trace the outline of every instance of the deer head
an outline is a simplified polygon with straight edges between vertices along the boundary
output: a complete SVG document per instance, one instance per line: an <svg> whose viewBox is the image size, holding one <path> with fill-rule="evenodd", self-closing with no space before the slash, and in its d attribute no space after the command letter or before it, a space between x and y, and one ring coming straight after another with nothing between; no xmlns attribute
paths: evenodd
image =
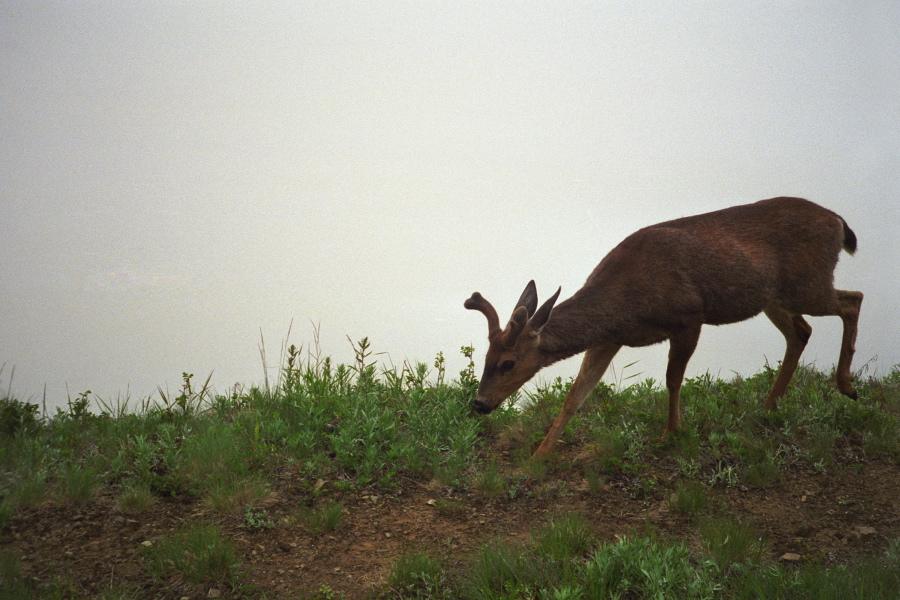
<svg viewBox="0 0 900 600"><path fill-rule="evenodd" d="M478 390L474 406L475 411L484 414L489 413L530 379L544 366L539 350L540 332L549 319L561 288L539 308L535 283L530 281L521 295L506 327L501 329L497 312L491 304L476 291L464 304L465 308L482 312L488 320L488 331L489 347L486 355L484 372Z"/></svg>

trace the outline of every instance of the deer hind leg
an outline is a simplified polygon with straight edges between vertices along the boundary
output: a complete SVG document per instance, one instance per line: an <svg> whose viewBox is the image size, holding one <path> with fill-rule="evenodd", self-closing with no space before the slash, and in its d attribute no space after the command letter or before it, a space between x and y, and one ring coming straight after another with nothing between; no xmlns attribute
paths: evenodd
<svg viewBox="0 0 900 600"><path fill-rule="evenodd" d="M836 374L836 384L839 391L852 399L857 399L857 393L852 382L850 367L854 354L858 320L863 294L857 291L850 291L836 290L839 316L843 319L843 332L841 349Z"/></svg>
<svg viewBox="0 0 900 600"><path fill-rule="evenodd" d="M777 400L783 396L799 362L800 357L810 337L812 329L801 315L795 315L776 305L770 305L764 309L765 314L782 333L786 340L787 347L776 379L764 405L767 410L774 410L777 406Z"/></svg>
<svg viewBox="0 0 900 600"><path fill-rule="evenodd" d="M561 411L532 458L542 458L551 453L569 421L579 408L585 399L599 382L613 358L621 347L617 344L587 349L580 370L565 400Z"/></svg>
<svg viewBox="0 0 900 600"><path fill-rule="evenodd" d="M676 431L680 425L680 391L688 362L696 347L699 338L701 327L697 326L684 329L674 335L670 339L669 359L666 374L666 385L669 396L669 402L667 423L662 435L663 440L667 435Z"/></svg>

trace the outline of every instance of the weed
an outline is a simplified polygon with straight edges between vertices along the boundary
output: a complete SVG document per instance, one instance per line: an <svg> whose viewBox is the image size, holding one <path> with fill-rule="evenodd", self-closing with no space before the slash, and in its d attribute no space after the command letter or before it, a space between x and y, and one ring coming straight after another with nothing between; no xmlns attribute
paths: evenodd
<svg viewBox="0 0 900 600"><path fill-rule="evenodd" d="M38 424L38 405L24 402L8 397L2 397L0 400L0 436L12 436L19 430L25 428L35 428Z"/></svg>
<svg viewBox="0 0 900 600"><path fill-rule="evenodd" d="M239 512L242 507L254 504L268 497L270 492L268 483L258 475L245 475L216 480L211 483L206 493L205 500L207 504L212 510L225 514L233 514Z"/></svg>
<svg viewBox="0 0 900 600"><path fill-rule="evenodd" d="M444 569L440 562L421 552L411 552L400 557L393 565L389 574L387 582L393 596L401 598L426 598L430 599L455 598L453 591L444 573Z"/></svg>
<svg viewBox="0 0 900 600"><path fill-rule="evenodd" d="M700 531L706 549L714 562L723 570L734 564L747 562L758 563L761 559L765 550L765 546L761 538L755 533L751 527L727 516L709 518L700 524Z"/></svg>
<svg viewBox="0 0 900 600"><path fill-rule="evenodd" d="M154 500L149 484L141 480L137 480L124 484L117 498L117 503L120 510L126 513L134 514L146 512L152 504Z"/></svg>
<svg viewBox="0 0 900 600"><path fill-rule="evenodd" d="M748 465L745 471L745 477L750 486L757 488L764 488L773 484L780 477L780 467L776 459L767 453L762 460Z"/></svg>
<svg viewBox="0 0 900 600"><path fill-rule="evenodd" d="M676 459L679 474L687 478L694 478L699 474L701 467L700 461L693 459L687 459L679 457Z"/></svg>
<svg viewBox="0 0 900 600"><path fill-rule="evenodd" d="M589 493L593 496L599 496L604 492L605 484L605 477L592 468L585 468L584 472L584 476L588 486Z"/></svg>
<svg viewBox="0 0 900 600"><path fill-rule="evenodd" d="M708 481L709 485L714 488L717 485L723 485L729 487L733 487L739 484L739 478L737 470L735 466L726 464L722 461L718 461L716 466Z"/></svg>
<svg viewBox="0 0 900 600"><path fill-rule="evenodd" d="M669 503L672 509L687 515L695 515L704 509L709 500L706 488L699 482L691 480L679 485Z"/></svg>
<svg viewBox="0 0 900 600"><path fill-rule="evenodd" d="M94 470L75 463L69 463L59 472L59 490L63 498L74 504L85 504L91 500L96 493L100 483L97 475Z"/></svg>
<svg viewBox="0 0 900 600"><path fill-rule="evenodd" d="M308 530L317 535L328 531L334 531L340 524L344 509L344 502L329 502L318 508L301 508L296 512L292 521L298 521L305 525Z"/></svg>
<svg viewBox="0 0 900 600"><path fill-rule="evenodd" d="M436 511L445 516L459 516L465 514L467 511L467 506L463 501L454 499L439 499L434 501L433 505Z"/></svg>
<svg viewBox="0 0 900 600"><path fill-rule="evenodd" d="M593 545L596 538L584 518L577 514L567 513L552 520L533 533L532 538L534 545L534 551L537 556L559 561L567 561L584 556Z"/></svg>
<svg viewBox="0 0 900 600"><path fill-rule="evenodd" d="M245 509L243 522L240 527L251 530L270 529L275 526L275 522L269 517L268 512L264 509L256 509L251 505L247 505Z"/></svg>
<svg viewBox="0 0 900 600"><path fill-rule="evenodd" d="M170 537L164 538L148 548L141 550L147 562L147 567L153 576L162 579L174 577L192 585L203 583L223 583L236 587L242 577L241 564L234 546L224 538L216 527L210 524L194 523L183 527Z"/></svg>
<svg viewBox="0 0 900 600"><path fill-rule="evenodd" d="M683 543L669 545L650 538L623 538L619 543L601 547L587 564L583 578L583 584L587 598L658 598L701 599L712 598L717 587L710 574L709 565L693 560L689 550Z"/></svg>
<svg viewBox="0 0 900 600"><path fill-rule="evenodd" d="M507 484L505 476L500 472L495 461L491 458L487 463L475 476L475 486L477 490L487 498L494 499L502 495L507 489Z"/></svg>

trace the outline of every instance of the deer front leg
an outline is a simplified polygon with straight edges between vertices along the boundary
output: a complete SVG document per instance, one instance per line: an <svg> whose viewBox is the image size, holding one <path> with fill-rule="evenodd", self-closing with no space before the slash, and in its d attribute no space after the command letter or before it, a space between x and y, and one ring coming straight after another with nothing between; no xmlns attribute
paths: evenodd
<svg viewBox="0 0 900 600"><path fill-rule="evenodd" d="M547 457L553 450L557 441L562 434L568 422L577 411L585 399L599 382L611 361L621 347L617 344L592 348L586 351L579 373L567 395L560 413L557 417L540 445L533 455L532 459Z"/></svg>
<svg viewBox="0 0 900 600"><path fill-rule="evenodd" d="M765 308L764 313L782 333L786 340L786 350L776 380L763 406L768 410L774 410L777 406L777 400L784 395L799 362L800 357L811 335L812 329L801 315L793 315L781 307L772 305Z"/></svg>
<svg viewBox="0 0 900 600"><path fill-rule="evenodd" d="M669 396L669 402L667 423L662 435L663 440L667 435L675 432L680 427L680 417L679 396L687 364L695 349L700 335L701 325L683 329L675 334L670 339L670 347L668 364L666 374L666 385Z"/></svg>

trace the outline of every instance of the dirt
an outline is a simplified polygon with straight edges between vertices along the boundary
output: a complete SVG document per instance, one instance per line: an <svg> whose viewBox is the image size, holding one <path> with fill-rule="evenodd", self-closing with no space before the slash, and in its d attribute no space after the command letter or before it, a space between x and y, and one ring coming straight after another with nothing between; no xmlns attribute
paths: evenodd
<svg viewBox="0 0 900 600"><path fill-rule="evenodd" d="M225 517L209 512L198 499L158 498L145 513L125 514L118 510L112 493L106 491L84 506L51 504L17 513L0 537L0 546L19 553L23 575L37 582L62 577L77 593L92 596L113 583L132 585L152 597L179 598L236 597L264 591L267 598L282 599L314 596L328 586L335 597L364 598L383 592L390 567L398 557L412 550L426 551L461 568L481 544L504 539L527 539L531 531L551 517L567 511L583 514L604 542L614 542L619 536L644 534L649 527L658 534L685 541L699 551L698 518L671 511L668 503L676 484L673 466L664 457L639 475L645 482L655 478L655 485L641 487L637 475L609 475L601 490L591 490L585 478L577 448L568 448L551 471L536 482L520 476L500 497L490 499L476 491L455 490L430 481L400 478L394 489L340 492L328 481L317 499L287 471L263 508L276 526L249 531L239 515ZM711 502L705 514L723 512L750 522L766 542L768 559L775 561L789 553L820 564L844 563L885 549L888 540L900 537L900 465L886 458L831 465L823 474L797 464L783 472L780 480L767 488L717 487L710 489ZM237 547L248 570L243 593L215 583L192 588L170 581L153 581L138 550L145 541L156 542L193 518L216 521ZM281 518L306 503L339 500L346 503L341 523L337 530L315 535L301 525L289 526Z"/></svg>

